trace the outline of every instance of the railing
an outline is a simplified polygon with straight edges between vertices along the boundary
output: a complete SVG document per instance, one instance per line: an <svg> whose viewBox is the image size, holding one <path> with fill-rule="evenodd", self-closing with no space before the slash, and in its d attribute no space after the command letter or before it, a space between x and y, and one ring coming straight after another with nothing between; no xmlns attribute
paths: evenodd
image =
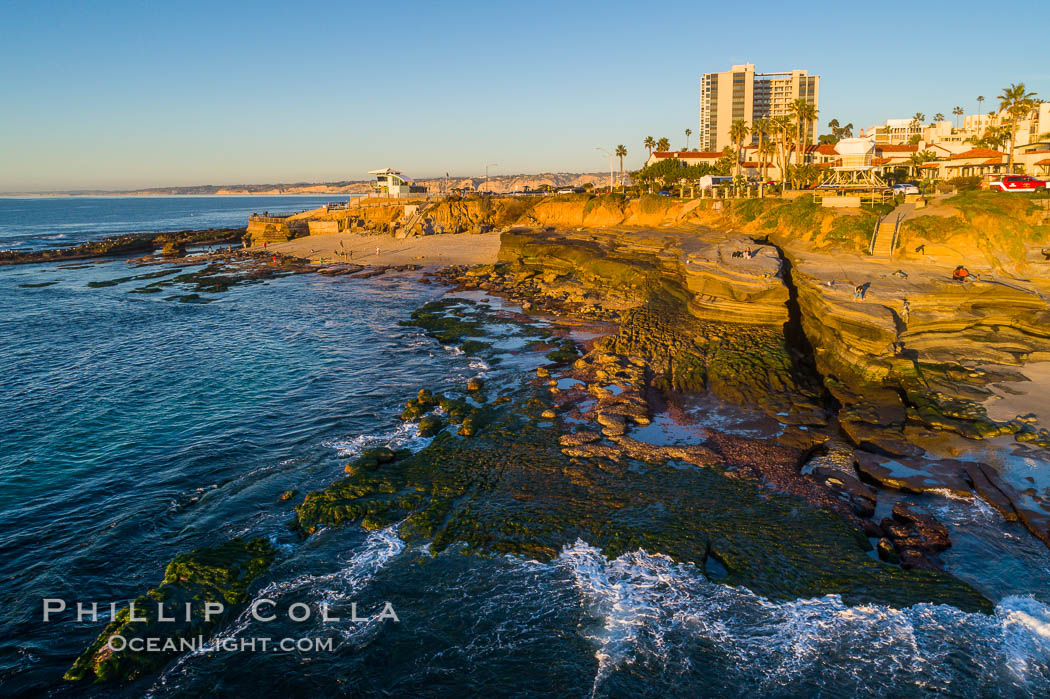
<svg viewBox="0 0 1050 699"><path fill-rule="evenodd" d="M293 215L293 214L274 216L267 215L251 214L248 220L265 223L285 223L287 218Z"/></svg>
<svg viewBox="0 0 1050 699"><path fill-rule="evenodd" d="M883 217L880 213L877 219L874 229L873 235L869 247L869 255L874 255L875 247L878 237Z"/></svg>
<svg viewBox="0 0 1050 699"><path fill-rule="evenodd" d="M903 217L903 213L898 213L895 223L893 235L889 251L891 259L895 249L898 240L901 223Z"/></svg>

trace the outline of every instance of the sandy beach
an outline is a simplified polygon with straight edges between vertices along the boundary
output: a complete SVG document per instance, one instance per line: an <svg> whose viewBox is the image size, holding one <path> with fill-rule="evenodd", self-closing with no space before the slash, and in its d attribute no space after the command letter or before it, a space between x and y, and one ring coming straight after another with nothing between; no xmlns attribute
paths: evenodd
<svg viewBox="0 0 1050 699"><path fill-rule="evenodd" d="M481 234L437 235L397 239L387 236L348 233L313 235L269 245L267 249L306 259L316 263L345 261L363 265L419 264L429 266L491 264L496 261L500 245L500 233L494 232Z"/></svg>

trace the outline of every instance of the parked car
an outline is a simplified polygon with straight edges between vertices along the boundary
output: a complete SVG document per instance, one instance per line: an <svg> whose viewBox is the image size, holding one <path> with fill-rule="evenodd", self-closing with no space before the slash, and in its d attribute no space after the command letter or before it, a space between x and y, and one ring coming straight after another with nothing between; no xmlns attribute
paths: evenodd
<svg viewBox="0 0 1050 699"><path fill-rule="evenodd" d="M1045 181L1036 179L1027 175L1005 175L1000 178L994 180L988 183L988 188L994 191L1007 192L1034 192L1041 189L1045 190L1050 189L1050 185Z"/></svg>
<svg viewBox="0 0 1050 699"><path fill-rule="evenodd" d="M892 185L893 194L916 195L921 193L919 189L916 185L909 183L900 183Z"/></svg>
<svg viewBox="0 0 1050 699"><path fill-rule="evenodd" d="M660 196L666 197L670 197L671 196L670 192L669 192L665 190L662 190L656 193Z"/></svg>

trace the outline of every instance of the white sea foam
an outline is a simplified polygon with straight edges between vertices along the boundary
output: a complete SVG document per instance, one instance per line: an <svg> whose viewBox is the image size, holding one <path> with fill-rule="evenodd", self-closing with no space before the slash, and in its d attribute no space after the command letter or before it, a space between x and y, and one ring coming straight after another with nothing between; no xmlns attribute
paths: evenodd
<svg viewBox="0 0 1050 699"><path fill-rule="evenodd" d="M386 446L392 449L409 449L415 452L420 450L427 446L433 439L420 436L418 424L405 421L392 431L376 434L365 434L347 439L328 440L322 443L325 447L336 449L340 458L356 458L369 449Z"/></svg>
<svg viewBox="0 0 1050 699"><path fill-rule="evenodd" d="M251 630L257 623L252 614L252 605L258 600L271 600L279 604L282 599L291 594L292 601L302 601L302 592L309 592L308 598L317 604L326 603L331 605L340 601L353 601L383 567L405 550L406 544L397 534L397 525L371 532L340 569L330 573L315 575L304 574L290 580L274 581L258 591L247 608L234 621L208 640L203 647L180 657L158 680L147 696L167 687L168 683L196 658L209 655L226 640L251 636ZM369 621L358 624L332 624L325 632L341 634L343 641L372 633L383 621L373 616ZM319 609L315 609L313 619L320 615ZM265 612L271 612L272 606L265 606Z"/></svg>
<svg viewBox="0 0 1050 699"><path fill-rule="evenodd" d="M609 561L599 550L579 540L563 550L553 566L568 572L601 627L592 634L598 666L592 693L602 693L603 684L620 667L637 662L687 672L691 656L686 647L700 647L718 659L718 664L740 674L732 684L753 687L761 693L845 691L841 684L859 683L875 694L905 691L953 691L963 684L974 689L1010 687L1025 693L1050 681L1050 607L1028 596L1005 597L996 607L994 615L971 614L946 605L921 604L900 610L877 604L846 606L838 595L784 602L770 601L747 590L709 582L695 566L675 564L669 557L636 551Z"/></svg>

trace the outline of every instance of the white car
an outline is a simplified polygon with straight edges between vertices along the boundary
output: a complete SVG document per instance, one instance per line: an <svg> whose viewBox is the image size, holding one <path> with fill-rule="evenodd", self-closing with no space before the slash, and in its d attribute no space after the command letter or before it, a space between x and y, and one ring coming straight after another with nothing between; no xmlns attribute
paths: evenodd
<svg viewBox="0 0 1050 699"><path fill-rule="evenodd" d="M920 194L919 188L912 184L900 183L892 186L893 194L902 194L907 195L911 194L916 195Z"/></svg>

